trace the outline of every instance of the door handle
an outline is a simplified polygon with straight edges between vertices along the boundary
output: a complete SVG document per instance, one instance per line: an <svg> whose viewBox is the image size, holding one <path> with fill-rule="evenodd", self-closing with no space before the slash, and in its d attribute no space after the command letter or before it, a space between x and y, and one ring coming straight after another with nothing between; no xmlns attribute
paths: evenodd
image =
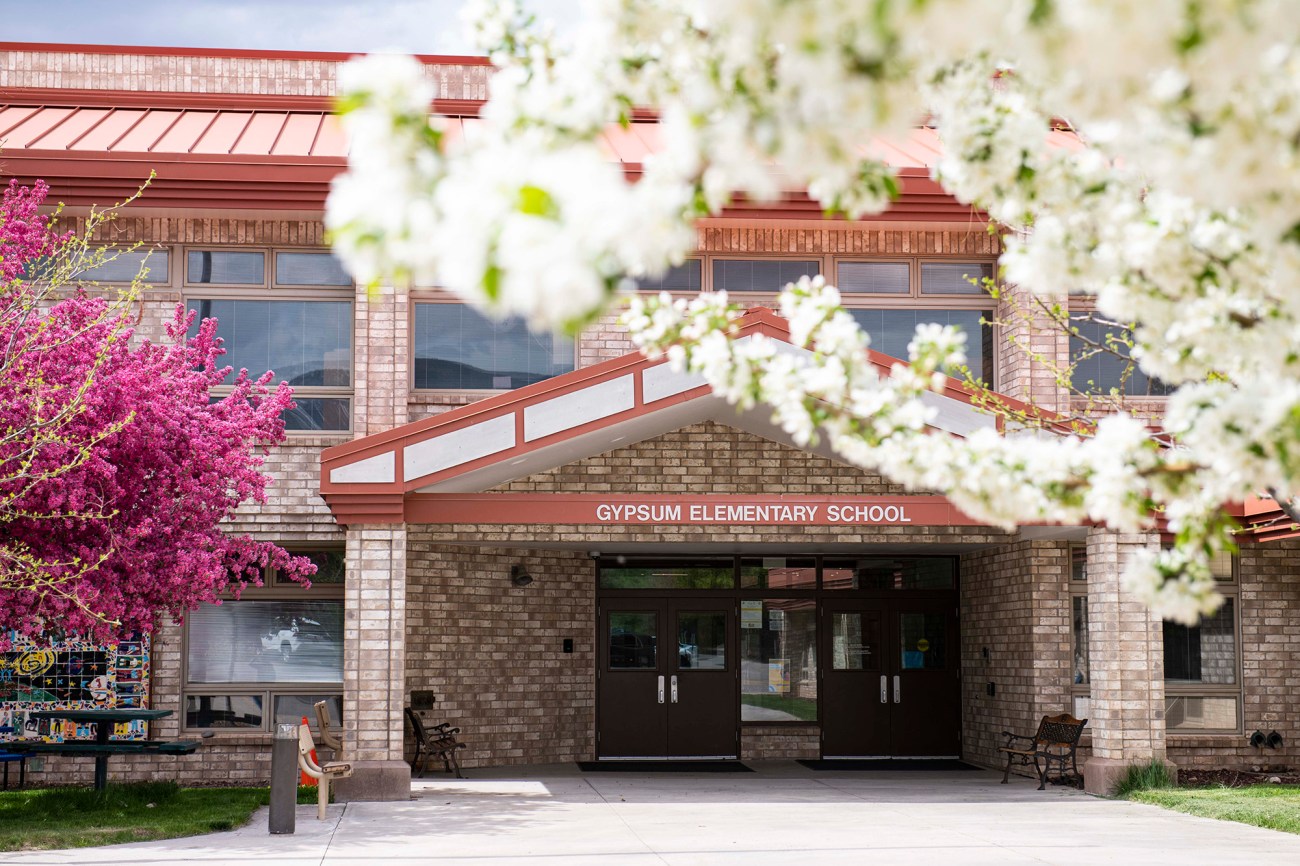
<svg viewBox="0 0 1300 866"><path fill-rule="evenodd" d="M674 674L671 678L671 702L675 704L678 703L678 677Z"/></svg>
<svg viewBox="0 0 1300 866"><path fill-rule="evenodd" d="M901 703L901 693L900 676L896 674L893 678L894 696L894 703Z"/></svg>
<svg viewBox="0 0 1300 866"><path fill-rule="evenodd" d="M887 675L881 675L880 680L880 700L882 704L888 703L888 692Z"/></svg>
<svg viewBox="0 0 1300 866"><path fill-rule="evenodd" d="M657 693L657 699L659 704L663 704L665 701L665 686L663 674L658 676Z"/></svg>

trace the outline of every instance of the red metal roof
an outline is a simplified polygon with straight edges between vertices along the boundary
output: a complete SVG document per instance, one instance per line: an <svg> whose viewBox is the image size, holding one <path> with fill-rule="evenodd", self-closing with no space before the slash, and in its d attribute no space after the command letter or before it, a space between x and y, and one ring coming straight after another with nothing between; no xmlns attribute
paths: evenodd
<svg viewBox="0 0 1300 866"><path fill-rule="evenodd" d="M158 175L145 199L150 206L320 210L331 179L346 167L347 137L325 98L248 97L228 94L161 94L11 89L0 93L0 156L4 171L27 183L39 177L49 182L57 198L69 205L107 204L131 195L152 169ZM885 161L899 172L903 195L884 219L928 220L983 219L982 215L950 198L929 175L942 150L936 130L921 126L900 139L873 138L862 151ZM623 127L612 123L597 145L632 178L640 174L645 160L661 146L659 128L650 118ZM819 218L821 206L793 188L777 203L736 202L723 216L766 218ZM436 101L450 139L474 139L479 102ZM1068 147L1078 143L1070 134L1053 133L1053 143Z"/></svg>

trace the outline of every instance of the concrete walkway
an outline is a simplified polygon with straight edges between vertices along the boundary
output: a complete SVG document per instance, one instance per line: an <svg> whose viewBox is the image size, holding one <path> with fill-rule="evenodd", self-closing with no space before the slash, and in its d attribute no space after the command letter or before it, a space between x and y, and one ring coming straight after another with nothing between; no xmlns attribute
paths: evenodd
<svg viewBox="0 0 1300 866"><path fill-rule="evenodd" d="M574 766L515 768L509 772L472 770L470 780L415 779L411 802L332 805L328 821L317 822L313 807L300 807L295 836L268 836L264 810L243 830L185 839L69 851L0 855L3 864L228 864L273 863L289 866L416 864L447 866L610 866L653 864L728 866L831 864L928 866L932 864L1215 864L1300 864L1300 836L1183 815L1154 807L1100 799L1051 785L1042 793L1026 778L1002 787L999 774L984 772L815 772L789 762L754 763L755 773L717 774L579 773Z"/></svg>

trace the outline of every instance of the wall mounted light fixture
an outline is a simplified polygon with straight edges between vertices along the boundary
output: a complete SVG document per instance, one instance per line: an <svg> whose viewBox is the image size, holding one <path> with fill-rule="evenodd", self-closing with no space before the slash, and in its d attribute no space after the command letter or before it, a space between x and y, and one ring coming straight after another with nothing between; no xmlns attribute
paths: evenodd
<svg viewBox="0 0 1300 866"><path fill-rule="evenodd" d="M530 585L534 580L532 576L528 574L522 565L512 565L510 571L510 578L513 585L517 587L524 587Z"/></svg>

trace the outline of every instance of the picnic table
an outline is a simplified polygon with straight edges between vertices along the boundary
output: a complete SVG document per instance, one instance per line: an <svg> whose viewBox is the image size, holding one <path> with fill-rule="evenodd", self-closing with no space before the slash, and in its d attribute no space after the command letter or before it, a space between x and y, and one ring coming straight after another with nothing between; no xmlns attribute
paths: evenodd
<svg viewBox="0 0 1300 866"><path fill-rule="evenodd" d="M58 754L78 756L93 756L95 760L94 788L103 791L107 782L107 765L109 757L115 754L150 752L173 754L187 754L198 749L199 741L109 740L114 725L138 720L153 721L172 715L173 710L129 708L116 709L81 709L45 710L30 712L28 717L40 720L65 720L80 723L94 723L96 727L96 740L67 740L63 742L25 742L21 740L4 744L6 749L34 754Z"/></svg>

